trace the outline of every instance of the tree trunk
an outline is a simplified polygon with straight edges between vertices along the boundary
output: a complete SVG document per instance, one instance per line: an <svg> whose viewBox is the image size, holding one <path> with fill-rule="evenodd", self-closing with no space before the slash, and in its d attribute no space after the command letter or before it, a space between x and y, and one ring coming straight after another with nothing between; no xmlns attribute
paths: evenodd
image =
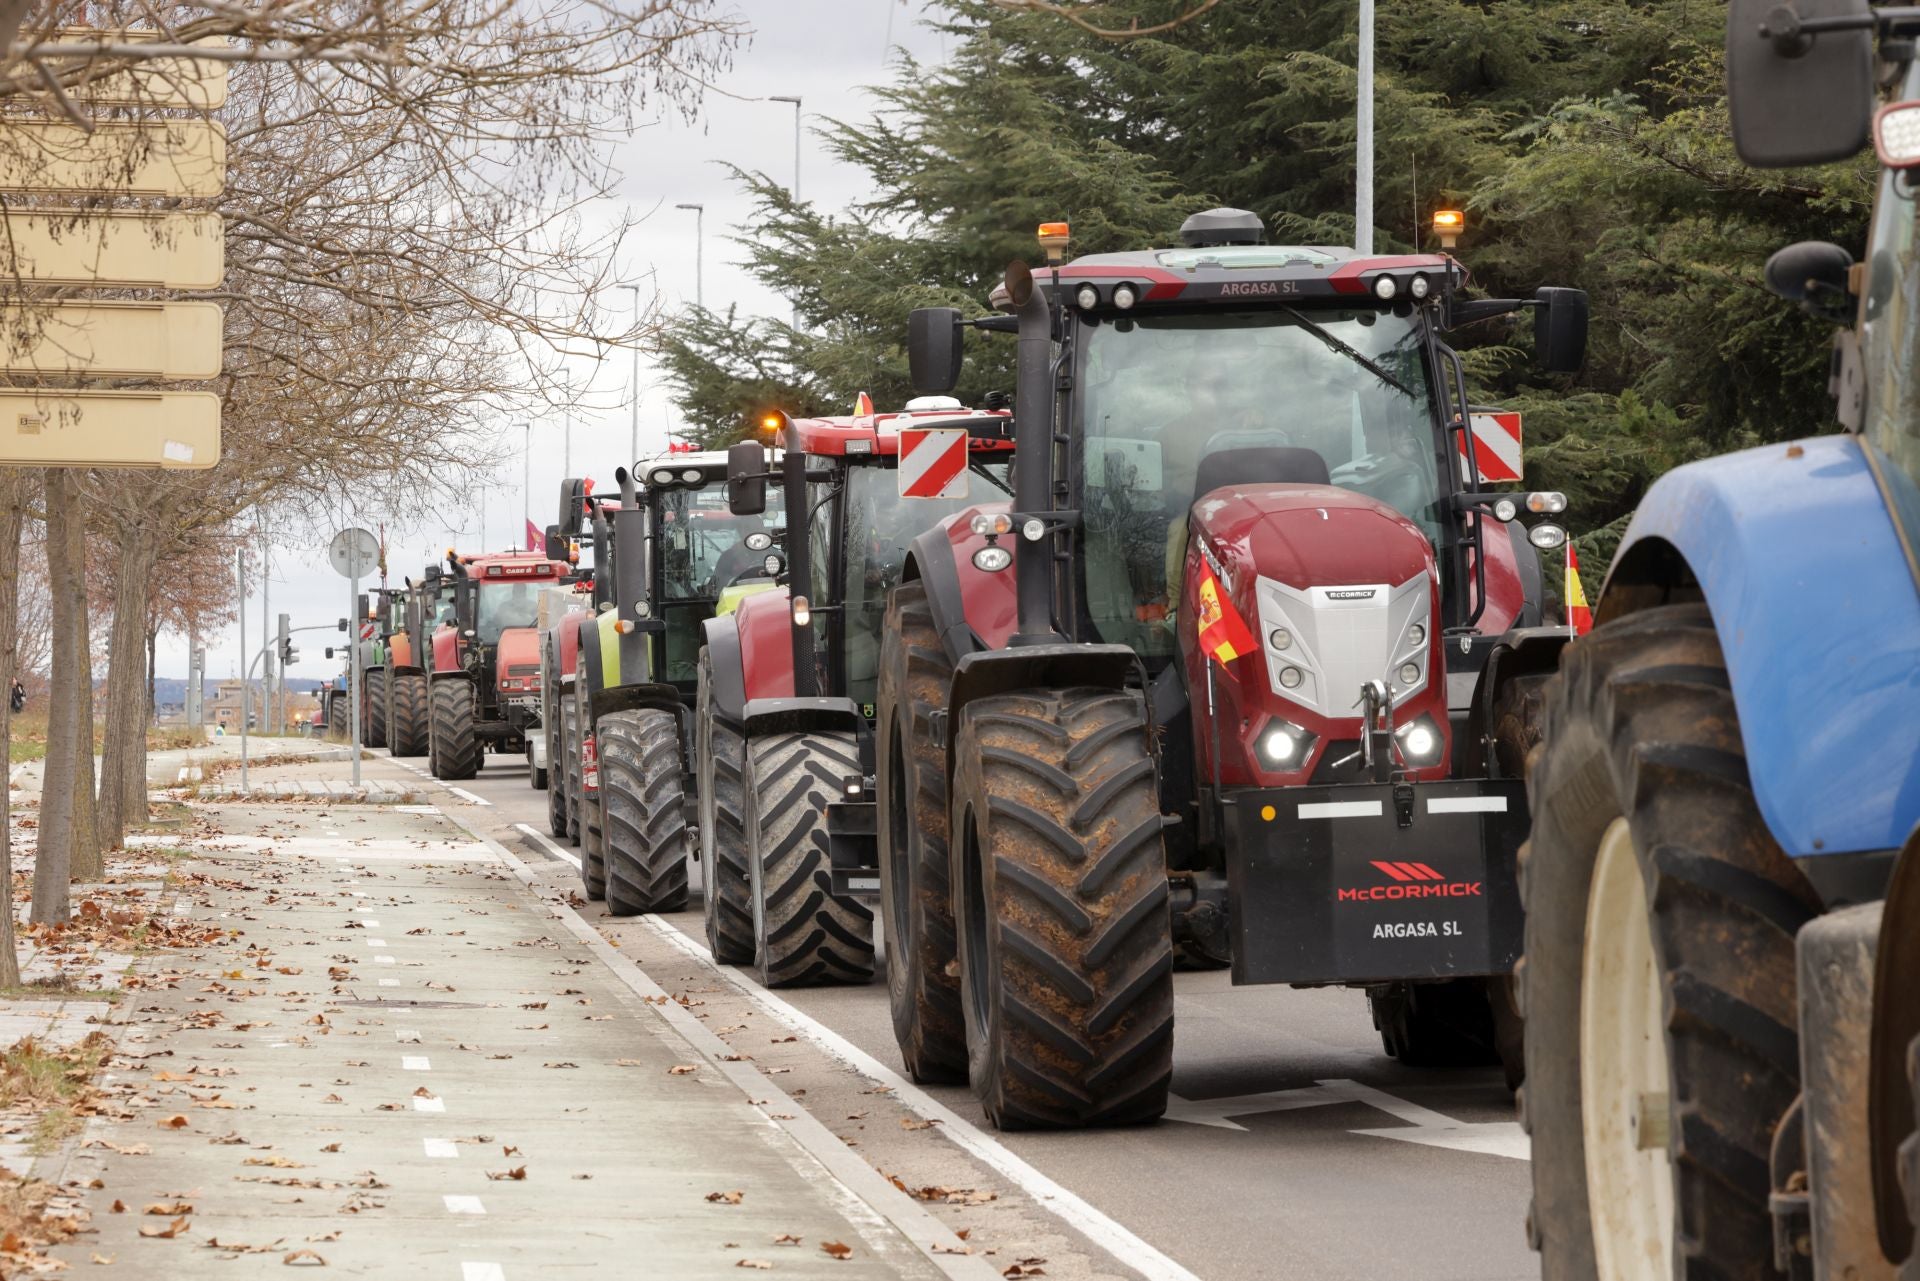
<svg viewBox="0 0 1920 1281"><path fill-rule="evenodd" d="M29 480L19 471L0 472L0 691L8 691L18 671L17 633L21 540ZM15 930L13 892L13 864L10 840L10 787L0 787L0 989L21 985ZM10 762L11 697L0 700L0 758Z"/></svg>
<svg viewBox="0 0 1920 1281"><path fill-rule="evenodd" d="M80 741L80 702L76 685L76 648L68 639L77 627L83 632L84 597L72 552L72 529L78 522L72 509L76 502L75 488L65 468L49 468L44 473L47 573L53 613L47 743L36 850L30 920L43 924L65 922L69 916L69 883L73 862L75 789Z"/></svg>
<svg viewBox="0 0 1920 1281"><path fill-rule="evenodd" d="M104 857L98 822L94 744L95 709L94 678L86 629L84 586L75 586L75 610L80 620L71 642L78 686L80 749L76 758L73 829L74 839L70 878L75 881L97 881L104 878ZM75 520L76 563L84 566L84 520Z"/></svg>
<svg viewBox="0 0 1920 1281"><path fill-rule="evenodd" d="M146 669L148 598L155 557L153 537L135 515L115 522L117 555L113 620L110 641L98 817L100 841L110 849L122 846L128 826L145 823L147 816L146 758L147 692L143 678Z"/></svg>

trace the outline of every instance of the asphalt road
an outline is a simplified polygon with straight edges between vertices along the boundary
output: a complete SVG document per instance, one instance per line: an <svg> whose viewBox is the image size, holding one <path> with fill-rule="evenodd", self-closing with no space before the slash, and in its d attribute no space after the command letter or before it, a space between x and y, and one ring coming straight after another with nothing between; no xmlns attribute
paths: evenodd
<svg viewBox="0 0 1920 1281"><path fill-rule="evenodd" d="M1334 1281L1529 1281L1539 1273L1523 1232L1529 1190L1525 1143L1497 1069L1418 1072L1385 1057L1359 992L1232 986L1223 972L1178 975L1174 1104L1166 1120L1151 1127L1061 1134L1000 1134L990 1129L965 1088L878 1088L899 1067L883 981L866 988L760 991L745 974L705 961L698 894L692 909L668 917L616 920L582 909L665 989L701 1002L708 1020L877 1167L907 1183L994 1188L996 1215L983 1220L978 1207L934 1207L953 1222L999 1224L1003 1247L1051 1251L1046 1275ZM523 758L490 757L482 775L448 798L449 808L564 882L574 875L568 846L545 840L545 794L530 788ZM932 1110L901 1105L925 1096Z"/></svg>

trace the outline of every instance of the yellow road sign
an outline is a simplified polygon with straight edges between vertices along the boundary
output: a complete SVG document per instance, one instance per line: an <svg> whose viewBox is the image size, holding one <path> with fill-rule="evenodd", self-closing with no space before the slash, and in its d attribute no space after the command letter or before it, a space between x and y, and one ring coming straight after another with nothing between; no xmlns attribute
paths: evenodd
<svg viewBox="0 0 1920 1281"><path fill-rule="evenodd" d="M18 306L0 307L0 372L62 377L144 377L164 379L210 379L220 374L222 346L222 310L210 302L136 302L70 301L27 308ZM22 332L38 331L35 339L22 342Z"/></svg>
<svg viewBox="0 0 1920 1281"><path fill-rule="evenodd" d="M4 232L11 237L19 280L25 283L107 287L152 287L201 290L219 286L224 270L224 227L218 214L207 212L90 211L83 213L15 209L4 214Z"/></svg>
<svg viewBox="0 0 1920 1281"><path fill-rule="evenodd" d="M9 120L0 143L0 188L28 192L83 192L122 196L161 197L213 197L224 189L226 162L225 127L207 119L181 118L141 122L98 122L91 134L67 122L47 120Z"/></svg>
<svg viewBox="0 0 1920 1281"><path fill-rule="evenodd" d="M0 466L149 467L192 470L209 469L219 461L221 401L215 393L196 391L41 391L0 388Z"/></svg>
<svg viewBox="0 0 1920 1281"><path fill-rule="evenodd" d="M137 105L141 106L211 109L225 105L227 97L227 69L225 63L211 59L170 57L148 59L116 72L104 71L117 60L112 54L99 54L91 61L101 69L94 78L68 87L69 97L85 106ZM92 28L68 28L61 31L54 42L61 47L151 43L159 34L151 31ZM220 36L194 43L224 49L228 42Z"/></svg>

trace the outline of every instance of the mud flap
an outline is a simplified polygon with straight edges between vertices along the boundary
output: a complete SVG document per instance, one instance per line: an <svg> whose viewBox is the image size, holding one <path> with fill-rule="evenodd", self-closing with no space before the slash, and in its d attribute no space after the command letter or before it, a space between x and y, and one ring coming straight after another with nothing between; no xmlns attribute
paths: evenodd
<svg viewBox="0 0 1920 1281"><path fill-rule="evenodd" d="M1227 797L1230 839L1226 858L1234 983L1346 984L1510 973L1522 949L1522 916L1516 882L1516 857L1529 825L1524 785L1520 781L1470 780L1417 784L1402 783L1239 790Z"/></svg>

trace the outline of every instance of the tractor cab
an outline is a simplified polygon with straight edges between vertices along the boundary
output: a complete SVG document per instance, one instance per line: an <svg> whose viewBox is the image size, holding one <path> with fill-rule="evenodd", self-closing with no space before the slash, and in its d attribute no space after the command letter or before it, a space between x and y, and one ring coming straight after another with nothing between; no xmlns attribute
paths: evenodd
<svg viewBox="0 0 1920 1281"><path fill-rule="evenodd" d="M449 550L441 597L433 602L436 618L431 636L430 680L432 706L430 752L436 778L472 778L488 744L501 751L521 750L528 728L537 720L540 667L538 625L540 590L558 582L572 567L536 551L461 556Z"/></svg>

